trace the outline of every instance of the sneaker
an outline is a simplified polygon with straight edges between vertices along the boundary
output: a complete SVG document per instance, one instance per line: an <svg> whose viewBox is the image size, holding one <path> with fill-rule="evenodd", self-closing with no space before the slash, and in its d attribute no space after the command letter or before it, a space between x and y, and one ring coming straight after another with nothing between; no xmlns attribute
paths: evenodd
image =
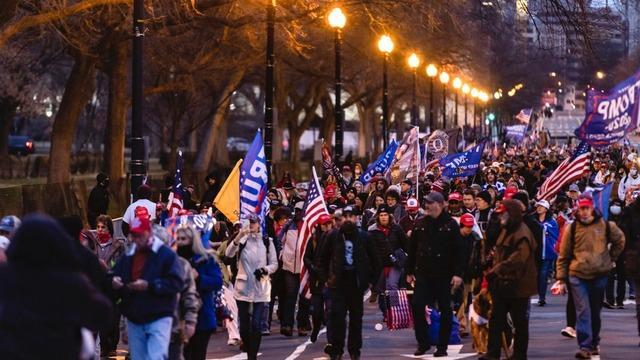
<svg viewBox="0 0 640 360"><path fill-rule="evenodd" d="M264 336L270 336L271 334L269 329L264 329L266 330L262 330L261 335Z"/></svg>
<svg viewBox="0 0 640 360"><path fill-rule="evenodd" d="M600 355L600 348L601 347L597 346L595 348L590 351L591 355Z"/></svg>
<svg viewBox="0 0 640 360"><path fill-rule="evenodd" d="M576 331L574 328L570 327L565 327L561 332L562 335L569 338L576 338Z"/></svg>
<svg viewBox="0 0 640 360"><path fill-rule="evenodd" d="M291 328L289 327L283 327L280 329L280 333L285 336L288 337L289 337L293 336L293 332Z"/></svg>
<svg viewBox="0 0 640 360"><path fill-rule="evenodd" d="M615 309L615 306L608 302L609 301L604 301L602 304L602 306L608 309Z"/></svg>
<svg viewBox="0 0 640 360"><path fill-rule="evenodd" d="M420 345L414 353L414 356L420 356L425 354L429 351L431 347L420 347Z"/></svg>
<svg viewBox="0 0 640 360"><path fill-rule="evenodd" d="M622 303L618 303L617 308L618 309L624 309L624 304Z"/></svg>
<svg viewBox="0 0 640 360"><path fill-rule="evenodd" d="M446 349L438 349L434 352L433 357L444 357L448 356Z"/></svg>
<svg viewBox="0 0 640 360"><path fill-rule="evenodd" d="M229 339L227 343L228 346L238 346L240 343L240 339Z"/></svg>
<svg viewBox="0 0 640 360"><path fill-rule="evenodd" d="M544 307L546 305L546 301L544 300L539 300L538 302L538 306L540 307Z"/></svg>
<svg viewBox="0 0 640 360"><path fill-rule="evenodd" d="M591 355L590 351L583 349L582 349L575 353L575 358L580 359L591 359Z"/></svg>

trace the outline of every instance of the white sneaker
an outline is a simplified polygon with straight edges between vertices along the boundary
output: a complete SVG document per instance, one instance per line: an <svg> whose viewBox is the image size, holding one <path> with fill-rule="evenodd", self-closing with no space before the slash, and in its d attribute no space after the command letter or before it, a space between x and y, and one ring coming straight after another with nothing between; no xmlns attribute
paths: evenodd
<svg viewBox="0 0 640 360"><path fill-rule="evenodd" d="M576 332L574 328L570 327L565 327L565 328L561 330L561 334L566 337L572 338L576 338Z"/></svg>
<svg viewBox="0 0 640 360"><path fill-rule="evenodd" d="M229 339L227 343L228 346L235 346L239 345L240 341L239 339Z"/></svg>

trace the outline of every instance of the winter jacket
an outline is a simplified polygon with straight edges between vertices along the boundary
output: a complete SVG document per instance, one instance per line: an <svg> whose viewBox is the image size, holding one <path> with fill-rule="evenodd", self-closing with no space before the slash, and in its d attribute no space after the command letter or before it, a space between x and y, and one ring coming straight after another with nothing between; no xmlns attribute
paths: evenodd
<svg viewBox="0 0 640 360"><path fill-rule="evenodd" d="M349 239L353 245L352 253L354 270L355 272L359 290L363 292L378 281L381 267L375 245L366 232L359 230L355 224L346 223L339 229L334 230L327 235L326 242L323 247L318 268L321 281L325 281L330 289L340 289L343 285L343 276L345 272L345 239Z"/></svg>
<svg viewBox="0 0 640 360"><path fill-rule="evenodd" d="M493 260L493 266L487 276L488 279L510 279L515 280L515 288L511 296L507 292L506 297L521 298L528 297L537 293L537 271L535 259L536 247L535 241L531 232L527 226L522 221L515 231L510 232L503 228L495 245L495 252ZM503 291L502 296L506 296Z"/></svg>
<svg viewBox="0 0 640 360"><path fill-rule="evenodd" d="M199 256L195 256L190 262L192 266L198 273L196 280L196 287L200 297L202 304L199 310L196 330L201 331L206 331L215 330L217 325L215 299L217 292L221 289L223 282L221 270L216 260L211 256L206 258Z"/></svg>
<svg viewBox="0 0 640 360"><path fill-rule="evenodd" d="M122 299L121 307L122 312L127 319L137 324L145 324L167 316L172 316L177 303L177 294L184 288L183 280L182 267L177 259L177 255L159 239L154 237L150 253L143 267L141 278L148 282L148 289L144 291L137 291L129 290L126 286L116 291ZM132 265L136 247L134 243L116 264L113 270L113 274L120 277L125 285L132 282Z"/></svg>
<svg viewBox="0 0 640 360"><path fill-rule="evenodd" d="M640 221L637 220L640 218L640 200L637 200L624 210L621 219L621 225L625 235L625 249L623 253L626 273L627 277L633 279L640 279Z"/></svg>
<svg viewBox="0 0 640 360"><path fill-rule="evenodd" d="M408 240L406 234L400 226L393 222L391 222L388 230L388 235L383 232L379 223L375 221L368 229L369 236L375 245L378 253L378 257L380 260L383 267L386 267L395 265L392 259L392 255L399 249L406 251Z"/></svg>
<svg viewBox="0 0 640 360"><path fill-rule="evenodd" d="M575 276L584 279L592 279L609 274L613 264L624 248L625 242L625 235L613 222L609 222L609 239L606 239L606 222L597 214L591 222L585 223L577 219L575 223L575 233L573 237L574 224L568 225L564 233L557 262L556 275L557 279L566 280L570 276ZM610 242L611 248L607 247Z"/></svg>
<svg viewBox="0 0 640 360"><path fill-rule="evenodd" d="M307 246L304 253L303 262L309 274L309 287L312 294L320 294L324 285L323 281L321 281L320 276L319 265L323 247L325 246L327 239L328 232L322 233L317 229L313 236L312 240L307 242Z"/></svg>
<svg viewBox="0 0 640 360"><path fill-rule="evenodd" d="M559 226L555 219L548 213L546 217L541 223L538 219L538 222L543 229L542 234L542 240L539 246L541 247L540 256L540 260L554 260L557 258L557 254L555 248L559 235Z"/></svg>
<svg viewBox="0 0 640 360"><path fill-rule="evenodd" d="M238 271L235 283L235 292L234 296L236 300L248 302L270 302L271 290L271 282L269 276L264 276L258 281L254 275L255 270L264 268L268 274L273 274L278 268L275 246L269 238L268 243L268 251L262 238L262 233L239 234L233 241L228 244L225 255L230 258L235 257L242 244L242 250L237 260Z"/></svg>
<svg viewBox="0 0 640 360"><path fill-rule="evenodd" d="M404 217L400 219L399 224L405 233L407 233L412 230L424 215L419 213L417 213L414 215L407 213Z"/></svg>
<svg viewBox="0 0 640 360"><path fill-rule="evenodd" d="M282 245L282 249L280 253L280 260L282 263L282 269L298 275L301 272L302 262L300 250L300 246L298 242L299 229L298 228L301 223L294 220L292 220L284 226L279 237Z"/></svg>
<svg viewBox="0 0 640 360"><path fill-rule="evenodd" d="M464 256L466 247L462 239L459 226L456 221L444 210L436 219L426 216L416 225L409 240L408 257L405 269L407 274L414 275L419 278L436 277L450 278L455 275L462 278L467 260Z"/></svg>
<svg viewBox="0 0 640 360"><path fill-rule="evenodd" d="M188 261L184 258L178 257L178 261L182 267L183 281L183 286L179 294L178 305L174 311L172 329L172 335L176 340L174 341L182 341L183 333L184 329L183 324L190 324L195 326L198 321L198 313L201 306L200 297L196 288L196 283L192 271L193 269Z"/></svg>
<svg viewBox="0 0 640 360"><path fill-rule="evenodd" d="M90 224L93 229L96 223L96 220L99 215L106 214L109 206L109 197L108 188L98 184L91 191L88 199L88 203L87 216Z"/></svg>
<svg viewBox="0 0 640 360"><path fill-rule="evenodd" d="M640 186L640 175L636 175L635 179L632 175L631 177L630 174L626 174L620 181L617 193L618 197L621 201L625 201L625 198L626 192L629 188L633 187Z"/></svg>

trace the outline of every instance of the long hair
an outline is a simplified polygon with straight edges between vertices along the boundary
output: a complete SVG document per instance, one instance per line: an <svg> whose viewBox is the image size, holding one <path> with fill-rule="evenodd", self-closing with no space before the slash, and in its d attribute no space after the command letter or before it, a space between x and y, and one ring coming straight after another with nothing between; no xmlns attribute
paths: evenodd
<svg viewBox="0 0 640 360"><path fill-rule="evenodd" d="M178 228L176 233L177 235L182 234L192 240L192 249L194 253L201 256L205 258L213 257L213 254L205 248L202 242L200 234L194 227L190 226L185 226L187 227L182 227Z"/></svg>
<svg viewBox="0 0 640 360"><path fill-rule="evenodd" d="M99 215L96 219L96 223L100 222L104 224L107 228L110 235L113 236L114 232L113 224L112 219L109 215L105 215L103 214L104 215Z"/></svg>

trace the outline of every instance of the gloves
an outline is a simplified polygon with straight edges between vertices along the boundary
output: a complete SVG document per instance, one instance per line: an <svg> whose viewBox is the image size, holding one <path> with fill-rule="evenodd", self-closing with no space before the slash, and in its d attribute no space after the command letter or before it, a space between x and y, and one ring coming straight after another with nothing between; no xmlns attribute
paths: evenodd
<svg viewBox="0 0 640 360"><path fill-rule="evenodd" d="M254 275L257 281L261 281L262 277L268 274L268 271L264 268L259 268L261 269L257 269L254 271Z"/></svg>

